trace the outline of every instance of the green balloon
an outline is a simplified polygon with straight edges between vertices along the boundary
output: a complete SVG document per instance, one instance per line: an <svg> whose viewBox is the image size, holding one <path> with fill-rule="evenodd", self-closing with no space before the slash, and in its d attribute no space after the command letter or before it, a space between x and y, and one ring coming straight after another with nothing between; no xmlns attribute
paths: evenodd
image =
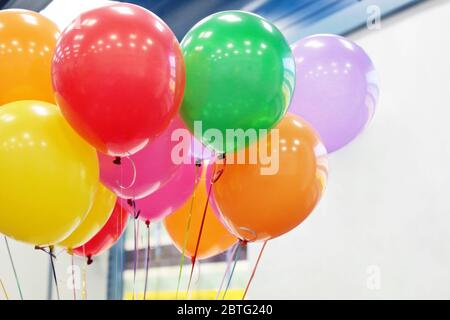
<svg viewBox="0 0 450 320"><path fill-rule="evenodd" d="M186 65L186 83L184 99L180 111L180 115L191 132L204 143L220 153L236 151L255 141L265 132L259 129L271 129L283 118L289 105L295 85L295 63L290 47L283 35L272 23L257 15L241 11L224 11L212 15L197 23L187 34L181 43ZM232 135L242 129L248 133L245 140ZM201 121L201 133L198 126L194 131L195 121ZM218 138L219 131L222 138Z"/></svg>

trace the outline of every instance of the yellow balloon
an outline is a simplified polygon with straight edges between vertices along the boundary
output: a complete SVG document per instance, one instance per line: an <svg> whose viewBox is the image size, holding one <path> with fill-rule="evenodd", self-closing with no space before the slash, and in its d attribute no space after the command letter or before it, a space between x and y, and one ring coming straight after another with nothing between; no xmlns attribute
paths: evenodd
<svg viewBox="0 0 450 320"><path fill-rule="evenodd" d="M84 221L76 228L68 238L58 244L60 246L70 250L80 246L87 242L100 231L100 230L107 222L114 208L116 201L116 195L103 185L100 182L92 207Z"/></svg>
<svg viewBox="0 0 450 320"><path fill-rule="evenodd" d="M57 106L39 101L19 101L2 106L0 112L0 232L14 239L37 245L53 245L67 238L86 216L92 205L99 182L99 172L98 161L95 149L80 138L66 122Z"/></svg>
<svg viewBox="0 0 450 320"><path fill-rule="evenodd" d="M51 80L51 63L53 54L59 34L59 29L51 20L38 13L26 10L11 9L13 10L0 10L0 105L19 100L38 100L55 103Z"/></svg>

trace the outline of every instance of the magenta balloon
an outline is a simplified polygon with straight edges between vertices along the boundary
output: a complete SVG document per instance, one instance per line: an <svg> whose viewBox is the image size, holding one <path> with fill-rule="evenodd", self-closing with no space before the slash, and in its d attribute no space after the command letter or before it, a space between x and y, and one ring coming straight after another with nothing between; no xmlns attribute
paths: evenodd
<svg viewBox="0 0 450 320"><path fill-rule="evenodd" d="M114 163L115 158L99 153L98 154L100 165L100 178L103 184L115 192L120 197L126 199L141 199L151 194L164 185L167 181L173 177L180 165L172 160L172 150L178 143L178 141L172 141L171 135L175 129L185 128L179 117L175 117L163 134L152 141L143 149L127 158L122 158L120 166ZM133 162L136 169L133 168Z"/></svg>
<svg viewBox="0 0 450 320"><path fill-rule="evenodd" d="M372 62L363 49L354 43L343 37L334 35L316 35L302 39L293 45L293 51L296 63L296 87L289 111L300 116L309 122L319 133L328 151L332 152L339 149L354 139L365 127L373 116L379 93L378 78Z"/></svg>
<svg viewBox="0 0 450 320"><path fill-rule="evenodd" d="M144 221L153 221L162 219L179 208L187 201L194 191L196 179L200 179L202 170L194 164L194 160L192 157L192 164L181 164L174 177L158 190L145 198L135 201L136 209L140 211L139 218Z"/></svg>

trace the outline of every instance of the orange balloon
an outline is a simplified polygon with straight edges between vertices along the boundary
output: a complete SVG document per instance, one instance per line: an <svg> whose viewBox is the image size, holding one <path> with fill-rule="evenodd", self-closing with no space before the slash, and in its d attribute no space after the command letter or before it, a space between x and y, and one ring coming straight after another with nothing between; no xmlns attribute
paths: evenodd
<svg viewBox="0 0 450 320"><path fill-rule="evenodd" d="M12 9L10 10L0 10L0 105L19 100L39 100L55 104L55 102L51 79L51 64L53 53L59 34L59 29L51 20L35 12L26 10Z"/></svg>
<svg viewBox="0 0 450 320"><path fill-rule="evenodd" d="M185 237L186 227L190 213L192 211L191 221L185 251L185 256L192 258L194 257L203 216L204 209L207 199L206 170L204 170L201 178L191 198L187 200L183 206L175 212L164 219L163 223L168 233L177 249L182 253ZM237 242L237 238L230 234L213 212L211 207L208 206L206 214L198 251L196 259L200 260L209 258L223 252Z"/></svg>
<svg viewBox="0 0 450 320"><path fill-rule="evenodd" d="M214 199L225 222L237 237L248 242L268 240L279 236L289 231L301 223L311 212L317 204L326 185L328 166L327 168L326 150L315 131L302 119L292 114L287 114L278 125L267 137L267 144L256 143L241 152L239 156L245 156L248 160L250 155L257 155L261 148L267 147L267 154L272 157L272 170L266 170L270 167L267 160L262 161L259 157L252 162L246 160L244 164L239 164L235 159L239 159L237 154L227 155L225 168L222 163L216 163L216 171L223 167L223 173L213 186ZM234 163L230 164L233 155Z"/></svg>

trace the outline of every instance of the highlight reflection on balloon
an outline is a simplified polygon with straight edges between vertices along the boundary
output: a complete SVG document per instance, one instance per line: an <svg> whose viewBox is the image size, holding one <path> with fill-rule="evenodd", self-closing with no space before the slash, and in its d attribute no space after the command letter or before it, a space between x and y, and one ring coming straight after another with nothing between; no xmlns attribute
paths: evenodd
<svg viewBox="0 0 450 320"><path fill-rule="evenodd" d="M11 9L11 10L0 10L0 106L7 103L20 100L36 100L45 101L51 103L55 102L51 79L51 62L53 53L59 34L59 29L53 22L38 13L26 10Z"/></svg>
<svg viewBox="0 0 450 320"><path fill-rule="evenodd" d="M198 138L218 152L227 152L241 149L255 140L259 134L259 129L269 129L276 125L284 115L290 102L295 82L295 66L291 50L283 35L272 23L257 15L241 11L224 11L212 15L197 23L186 35L181 44L186 65L186 89L180 114L190 131L196 133ZM227 137L226 129L256 129L256 136L244 142ZM221 131L223 139L213 139L207 135L208 128ZM201 121L203 132L194 132L195 121Z"/></svg>
<svg viewBox="0 0 450 320"><path fill-rule="evenodd" d="M0 192L1 196L0 207L0 232L12 238L36 245L54 245L65 239L85 218L92 204L99 182L99 169L95 150L76 134L64 119L58 107L48 103L37 101L18 101L0 107Z"/></svg>
<svg viewBox="0 0 450 320"><path fill-rule="evenodd" d="M255 164L247 160L244 164L236 162L227 161L221 176L213 185L213 194L215 203L220 212L222 219L235 236L243 240L250 241L263 241L277 237L289 231L301 223L312 212L319 200L325 188L328 168L325 149L318 136L309 124L297 116L288 113L278 125L270 133L265 146L259 141L241 152L249 159L249 154L254 152L260 155L260 148L267 148L267 152L271 157L273 170L266 171L267 165L260 157ZM219 159L216 163L216 170L220 170L224 165ZM278 134L279 138L272 142L271 135ZM228 160L232 155L227 155Z"/></svg>
<svg viewBox="0 0 450 320"><path fill-rule="evenodd" d="M141 149L151 140L161 134L178 111L183 95L185 79L184 64L180 47L173 33L163 21L151 12L141 7L125 3L118 3L85 12L64 30L58 41L52 65L52 78L58 104L67 120L77 132L100 152L113 156L125 156L135 153Z"/></svg>
<svg viewBox="0 0 450 320"><path fill-rule="evenodd" d="M310 123L319 133L328 151L332 152L341 148L353 140L367 125L373 116L377 102L379 91L378 78L373 63L361 47L342 36L324 34L306 37L293 45L293 51L296 61L297 84L289 111L300 116Z"/></svg>

